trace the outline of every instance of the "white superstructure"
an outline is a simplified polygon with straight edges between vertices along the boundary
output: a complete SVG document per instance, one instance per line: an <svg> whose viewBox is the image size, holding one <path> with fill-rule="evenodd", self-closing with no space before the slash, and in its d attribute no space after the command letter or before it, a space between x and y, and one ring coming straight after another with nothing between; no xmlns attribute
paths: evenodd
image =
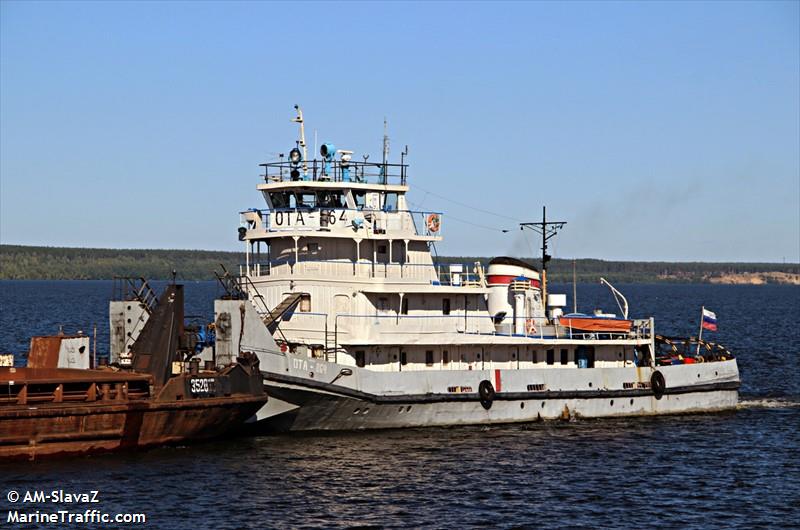
<svg viewBox="0 0 800 530"><path fill-rule="evenodd" d="M306 160L300 148L292 149L287 160L262 165L265 171L259 187L267 207L242 211L239 235L247 253L232 293L241 299L217 301L217 359L245 349L259 353L271 400L259 416L287 429L328 429L523 421L572 415L605 416L719 409L736 405L739 378L735 359L709 353L703 363L656 366L653 319L628 320L563 314L567 297L551 292L545 305L541 274L528 263L512 258L494 258L485 269L481 264L436 263L431 245L442 240L447 218L440 212L411 210L405 197L409 189L406 165L357 161L352 151L322 144L320 160Z"/></svg>

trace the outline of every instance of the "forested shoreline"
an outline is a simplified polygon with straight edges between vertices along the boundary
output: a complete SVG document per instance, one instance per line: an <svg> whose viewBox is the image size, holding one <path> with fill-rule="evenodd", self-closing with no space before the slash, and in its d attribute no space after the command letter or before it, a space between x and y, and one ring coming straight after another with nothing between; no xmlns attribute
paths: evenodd
<svg viewBox="0 0 800 530"><path fill-rule="evenodd" d="M169 279L175 270L180 280L202 280L213 279L213 272L223 265L233 273L244 260L244 254L239 252L196 250L136 249L105 249L0 245L0 279L110 279L116 276L133 276L154 279ZM578 282L596 282L602 276L613 282L636 283L794 283L800 280L800 264L756 263L648 262L612 261L586 258L575 260L575 271ZM548 279L557 282L570 282L573 275L573 260L553 259L548 265ZM486 267L489 257L438 257L440 263L461 263L471 265L479 261ZM538 269L540 260L524 259Z"/></svg>

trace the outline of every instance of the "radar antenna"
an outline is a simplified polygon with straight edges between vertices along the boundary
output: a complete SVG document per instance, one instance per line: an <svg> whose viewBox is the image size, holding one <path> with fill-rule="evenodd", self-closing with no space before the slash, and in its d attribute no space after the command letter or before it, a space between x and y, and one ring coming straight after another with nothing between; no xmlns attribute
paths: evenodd
<svg viewBox="0 0 800 530"><path fill-rule="evenodd" d="M531 229L542 235L542 297L545 304L547 303L547 278L546 274L547 264L553 257L547 254L547 241L556 235L557 232L567 223L560 221L554 222L546 220L546 207L543 205L543 215L542 222L536 222L520 223L521 231L526 228Z"/></svg>
<svg viewBox="0 0 800 530"><path fill-rule="evenodd" d="M291 120L292 122L299 123L300 129L300 136L299 145L303 151L303 169L305 175L308 171L307 159L308 161L307 146L305 139L304 128L304 121L302 111L298 105L294 105L294 109L297 111L297 116Z"/></svg>

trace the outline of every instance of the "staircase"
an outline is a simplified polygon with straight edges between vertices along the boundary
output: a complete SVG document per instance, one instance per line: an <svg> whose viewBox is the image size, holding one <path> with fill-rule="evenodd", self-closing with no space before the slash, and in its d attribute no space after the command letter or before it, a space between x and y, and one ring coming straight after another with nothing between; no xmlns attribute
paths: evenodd
<svg viewBox="0 0 800 530"><path fill-rule="evenodd" d="M131 277L114 277L114 300L128 300L140 302L148 315L152 313L158 301L158 296L145 279L141 277L137 278Z"/></svg>
<svg viewBox="0 0 800 530"><path fill-rule="evenodd" d="M282 317L287 313L292 312L304 295L308 293L292 293L281 302L274 309L270 311L266 306L260 294L256 296L262 299L260 301L264 311L259 311L262 315L262 319L269 329L270 333L274 333L278 326Z"/></svg>

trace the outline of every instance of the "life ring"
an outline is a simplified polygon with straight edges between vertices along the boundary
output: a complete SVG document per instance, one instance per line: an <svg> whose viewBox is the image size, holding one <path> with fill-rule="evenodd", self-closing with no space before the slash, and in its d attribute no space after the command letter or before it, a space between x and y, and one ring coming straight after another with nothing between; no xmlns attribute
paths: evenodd
<svg viewBox="0 0 800 530"><path fill-rule="evenodd" d="M666 389L666 385L665 380L663 374L659 371L654 371L651 377L651 387L653 391L654 395L657 400L660 400L663 396Z"/></svg>
<svg viewBox="0 0 800 530"><path fill-rule="evenodd" d="M437 214L429 214L426 219L426 225L430 233L437 233L440 229L440 216Z"/></svg>
<svg viewBox="0 0 800 530"><path fill-rule="evenodd" d="M535 334L537 333L535 325L535 320L533 319L527 319L526 322L526 330L527 334Z"/></svg>
<svg viewBox="0 0 800 530"><path fill-rule="evenodd" d="M483 407L487 410L491 408L493 401L495 397L495 391L491 382L487 380L484 380L480 382L478 391L481 403Z"/></svg>

